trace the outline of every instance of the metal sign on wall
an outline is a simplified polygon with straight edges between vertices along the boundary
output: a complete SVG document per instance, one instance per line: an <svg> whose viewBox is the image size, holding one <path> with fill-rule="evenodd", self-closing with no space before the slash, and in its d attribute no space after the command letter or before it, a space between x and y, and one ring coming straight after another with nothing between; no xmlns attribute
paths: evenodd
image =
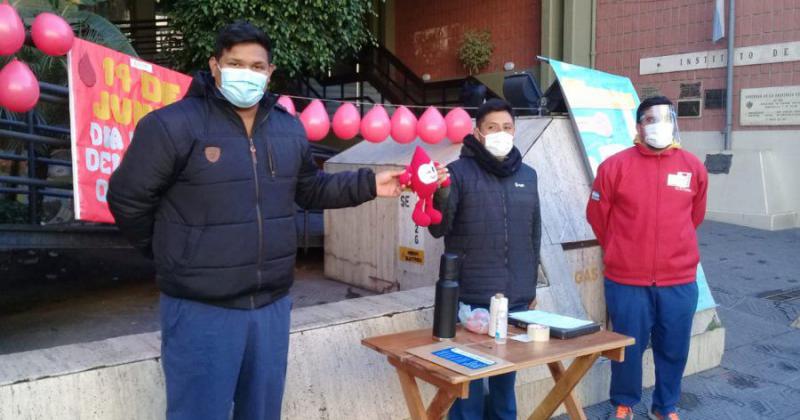
<svg viewBox="0 0 800 420"><path fill-rule="evenodd" d="M763 88L742 89L740 97L740 124L744 126L751 126L762 125L767 126L790 125L800 125L800 85Z"/></svg>
<svg viewBox="0 0 800 420"><path fill-rule="evenodd" d="M640 59L640 75L653 74L702 69L719 68L727 66L727 49L693 52L664 56L644 58ZM739 66L785 62L800 61L800 41L735 48L734 53L734 65Z"/></svg>

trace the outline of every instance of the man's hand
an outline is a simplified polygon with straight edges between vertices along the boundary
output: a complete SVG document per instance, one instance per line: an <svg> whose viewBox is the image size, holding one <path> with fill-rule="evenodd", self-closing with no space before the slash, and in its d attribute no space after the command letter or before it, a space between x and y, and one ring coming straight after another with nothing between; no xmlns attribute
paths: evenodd
<svg viewBox="0 0 800 420"><path fill-rule="evenodd" d="M438 177L437 182L439 186L449 178L449 171L446 166L440 163L436 164L437 169L437 173Z"/></svg>
<svg viewBox="0 0 800 420"><path fill-rule="evenodd" d="M382 197L398 197L402 191L402 186L401 186L398 178L404 171L400 170L382 171L376 174L375 178L376 180L376 188L377 196Z"/></svg>

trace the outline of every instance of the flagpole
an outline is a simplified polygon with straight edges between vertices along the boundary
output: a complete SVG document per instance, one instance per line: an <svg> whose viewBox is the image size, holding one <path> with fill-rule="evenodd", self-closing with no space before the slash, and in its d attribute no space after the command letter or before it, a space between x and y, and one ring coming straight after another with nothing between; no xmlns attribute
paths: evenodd
<svg viewBox="0 0 800 420"><path fill-rule="evenodd" d="M724 139L724 150L731 150L732 142L733 112L734 79L733 78L734 64L735 18L735 0L729 0L729 8L728 31L727 35L728 39L727 55L726 107L726 113Z"/></svg>

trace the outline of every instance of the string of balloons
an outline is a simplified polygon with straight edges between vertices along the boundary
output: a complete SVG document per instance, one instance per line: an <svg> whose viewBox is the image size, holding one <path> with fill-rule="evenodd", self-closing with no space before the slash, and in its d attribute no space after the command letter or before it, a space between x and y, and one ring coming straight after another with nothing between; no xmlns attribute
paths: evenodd
<svg viewBox="0 0 800 420"><path fill-rule="evenodd" d="M338 139L350 140L360 133L365 140L374 143L384 142L390 135L397 143L405 144L411 143L418 137L423 141L430 144L437 144L446 137L453 143L461 143L464 137L472 131L472 119L463 107L452 107L444 117L436 107L429 106L418 119L406 105L397 106L391 118L383 105L379 104L373 106L362 118L354 103L342 101L333 101L341 103L331 120L321 99L301 98L299 99L313 99L298 116L305 129L309 141L319 141L326 138L331 129ZM284 95L279 97L277 102L293 115L297 113L292 97Z"/></svg>
<svg viewBox="0 0 800 420"><path fill-rule="evenodd" d="M14 112L27 112L35 107L39 99L40 94L39 83L29 66L23 62L14 58L0 70L0 106ZM37 15L31 25L30 32L34 45L45 54L52 56L63 56L71 49L74 39L74 34L70 25L60 16L45 12ZM26 34L24 23L15 9L5 0L0 4L0 56L10 56L19 51L25 42Z"/></svg>

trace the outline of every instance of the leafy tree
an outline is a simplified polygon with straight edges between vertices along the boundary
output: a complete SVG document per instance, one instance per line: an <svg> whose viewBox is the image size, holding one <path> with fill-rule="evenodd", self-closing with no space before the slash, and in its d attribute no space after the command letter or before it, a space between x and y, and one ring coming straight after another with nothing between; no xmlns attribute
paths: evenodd
<svg viewBox="0 0 800 420"><path fill-rule="evenodd" d="M174 0L167 7L174 26L183 36L183 49L177 58L177 68L189 72L207 67L207 59L212 55L216 35L223 26L237 19L245 19L265 30L273 42L273 61L283 71L291 75L303 73L320 74L327 72L342 58L353 56L365 45L376 41L367 28L366 19L370 14L374 15L373 0Z"/></svg>

